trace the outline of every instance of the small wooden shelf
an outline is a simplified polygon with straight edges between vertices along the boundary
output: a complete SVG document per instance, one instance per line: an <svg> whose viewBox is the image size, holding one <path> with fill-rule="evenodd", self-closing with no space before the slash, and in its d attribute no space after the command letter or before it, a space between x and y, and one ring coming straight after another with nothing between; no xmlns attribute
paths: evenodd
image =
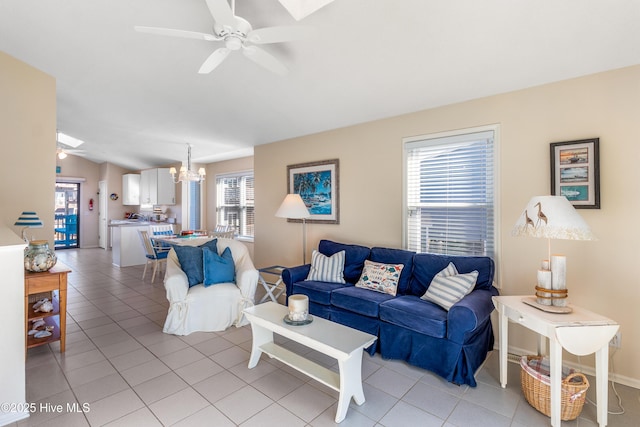
<svg viewBox="0 0 640 427"><path fill-rule="evenodd" d="M59 302L58 297L53 295L49 298L52 303L54 308L51 312L35 312L33 308L34 303L28 304L27 320L32 321L30 320L41 318L45 318L53 316L58 315L60 311L60 306Z"/></svg>
<svg viewBox="0 0 640 427"><path fill-rule="evenodd" d="M48 337L42 338L36 338L31 335L27 335L27 342L26 347L29 348L36 347L40 345L46 344L60 340L61 334L59 323L59 317L51 315L51 316L44 318L45 324L49 326L53 326L52 335Z"/></svg>
<svg viewBox="0 0 640 427"><path fill-rule="evenodd" d="M26 349L58 341L60 341L60 352L65 352L66 334L66 315L67 293L67 276L71 269L59 261L53 268L46 272L37 273L25 271L25 304L24 308L25 312L25 356L26 354ZM31 320L42 318L46 324L54 327L51 336L43 338L38 338L28 335L28 332L31 328ZM49 293L51 301L54 307L52 311L47 313L35 312L33 308L34 302L29 301L31 295Z"/></svg>

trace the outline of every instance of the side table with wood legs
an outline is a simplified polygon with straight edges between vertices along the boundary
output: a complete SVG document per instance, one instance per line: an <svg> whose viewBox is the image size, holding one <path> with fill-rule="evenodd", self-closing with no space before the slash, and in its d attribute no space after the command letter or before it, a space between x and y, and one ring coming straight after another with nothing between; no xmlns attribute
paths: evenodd
<svg viewBox="0 0 640 427"><path fill-rule="evenodd" d="M56 265L46 272L41 272L37 273L25 271L25 352L29 348L46 344L60 340L60 352L65 352L66 336L67 279L67 274L72 270L67 266L59 261ZM29 301L31 295L40 294L49 293L51 302L53 303L53 311L44 313L40 312L35 312L33 308L34 302ZM40 318L44 319L46 325L53 326L52 336L43 338L36 338L32 335L28 335L33 320Z"/></svg>

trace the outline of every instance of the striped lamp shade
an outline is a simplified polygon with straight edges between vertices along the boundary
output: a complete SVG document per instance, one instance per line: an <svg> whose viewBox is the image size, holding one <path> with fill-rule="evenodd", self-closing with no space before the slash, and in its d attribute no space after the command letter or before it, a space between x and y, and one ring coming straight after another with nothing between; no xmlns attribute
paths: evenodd
<svg viewBox="0 0 640 427"><path fill-rule="evenodd" d="M22 213L14 224L15 226L19 226L33 228L39 228L43 227L43 223L35 212L28 212L26 211Z"/></svg>

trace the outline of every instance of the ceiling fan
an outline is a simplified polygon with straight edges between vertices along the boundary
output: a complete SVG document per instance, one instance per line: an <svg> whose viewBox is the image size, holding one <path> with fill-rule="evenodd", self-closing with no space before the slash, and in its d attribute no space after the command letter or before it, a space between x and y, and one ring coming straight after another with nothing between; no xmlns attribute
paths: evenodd
<svg viewBox="0 0 640 427"><path fill-rule="evenodd" d="M140 26L133 27L136 31L145 33L210 41L224 41L224 46L217 49L204 61L198 72L202 74L210 73L224 61L231 52L241 50L245 57L253 61L259 65L279 75L285 75L288 71L287 67L276 58L264 50L255 45L284 42L299 39L307 35L311 29L307 27L281 26L270 27L253 30L252 26L247 20L235 15L235 0L231 0L231 6L224 0L206 0L208 8L214 19L213 34L174 29Z"/></svg>

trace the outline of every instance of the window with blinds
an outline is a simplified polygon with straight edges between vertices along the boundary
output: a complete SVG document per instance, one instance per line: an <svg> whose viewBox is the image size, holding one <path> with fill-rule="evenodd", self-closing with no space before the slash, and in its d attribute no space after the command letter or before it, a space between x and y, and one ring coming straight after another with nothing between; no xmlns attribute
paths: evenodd
<svg viewBox="0 0 640 427"><path fill-rule="evenodd" d="M201 213L202 209L201 202L201 190L202 186L200 182L189 181L187 185L188 197L188 229L193 230L201 229L202 227Z"/></svg>
<svg viewBox="0 0 640 427"><path fill-rule="evenodd" d="M217 191L217 225L232 225L240 237L253 238L255 225L254 184L254 180L253 171L234 174L219 175L216 177Z"/></svg>
<svg viewBox="0 0 640 427"><path fill-rule="evenodd" d="M495 248L494 163L494 129L474 132L432 137L427 136L404 141L405 158L406 198L405 238L407 249L419 252L427 252L454 255L477 255L494 257Z"/></svg>

